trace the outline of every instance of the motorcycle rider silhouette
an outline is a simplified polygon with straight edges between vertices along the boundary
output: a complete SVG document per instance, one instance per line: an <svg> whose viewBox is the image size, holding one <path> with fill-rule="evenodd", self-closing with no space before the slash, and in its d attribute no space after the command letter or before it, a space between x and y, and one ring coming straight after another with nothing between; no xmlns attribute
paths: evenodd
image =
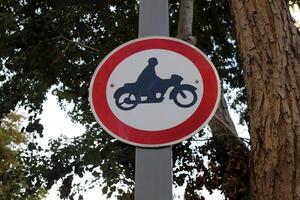
<svg viewBox="0 0 300 200"><path fill-rule="evenodd" d="M159 103L164 100L164 96L169 88L173 88L172 89L169 94L169 99L173 100L176 105L183 108L187 108L194 105L197 100L197 94L196 92L197 88L191 85L185 84L181 84L183 79L180 75L172 74L170 79L163 79L159 77L156 73L155 68L158 64L158 58L152 57L148 59L148 64L137 78L136 82L132 83L125 83L124 86L117 89L114 94L115 102L118 108L122 110L130 110L134 108L141 103Z"/></svg>
<svg viewBox="0 0 300 200"><path fill-rule="evenodd" d="M157 100L156 94L158 91L157 90L158 86L164 82L164 80L157 76L155 69L155 68L158 64L157 58L153 57L148 59L148 64L146 67L139 76L136 82L136 83L141 91L147 91L148 95L147 96L147 100L151 101L155 101L156 98ZM162 97L161 93L160 96L161 97Z"/></svg>

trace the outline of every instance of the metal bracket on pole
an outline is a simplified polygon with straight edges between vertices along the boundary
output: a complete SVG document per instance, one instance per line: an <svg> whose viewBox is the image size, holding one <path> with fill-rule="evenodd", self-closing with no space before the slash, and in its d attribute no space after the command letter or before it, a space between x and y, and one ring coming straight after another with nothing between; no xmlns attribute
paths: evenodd
<svg viewBox="0 0 300 200"><path fill-rule="evenodd" d="M173 200L172 185L172 147L169 147L154 149L141 148L137 147L136 150L135 179L135 200ZM168 0L140 0L139 19L139 37L148 36L169 36L169 15Z"/></svg>

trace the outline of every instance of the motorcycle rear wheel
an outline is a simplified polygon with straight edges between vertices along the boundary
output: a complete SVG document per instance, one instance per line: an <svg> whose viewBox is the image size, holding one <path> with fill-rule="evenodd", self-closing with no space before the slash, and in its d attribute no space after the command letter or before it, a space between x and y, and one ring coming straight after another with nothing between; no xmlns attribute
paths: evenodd
<svg viewBox="0 0 300 200"><path fill-rule="evenodd" d="M130 110L134 108L138 105L138 99L136 95L132 93L126 92L117 97L115 102L118 108L120 108L122 110Z"/></svg>

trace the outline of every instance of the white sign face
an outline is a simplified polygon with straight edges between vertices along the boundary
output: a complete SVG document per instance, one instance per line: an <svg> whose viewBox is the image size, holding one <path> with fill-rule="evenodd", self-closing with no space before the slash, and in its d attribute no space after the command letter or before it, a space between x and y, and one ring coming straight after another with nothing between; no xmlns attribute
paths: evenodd
<svg viewBox="0 0 300 200"><path fill-rule="evenodd" d="M218 76L216 70L213 65L208 59L200 50L189 44L178 39L166 37L148 37L131 41L124 44L114 50L107 56L103 60L96 69L92 79L89 93L91 108L96 119L107 132L116 138L129 144L145 147L160 147L175 144L188 138L205 126L212 117L216 110L219 100L220 89Z"/></svg>
<svg viewBox="0 0 300 200"><path fill-rule="evenodd" d="M145 50L134 54L123 60L115 69L112 73L108 81L106 93L109 106L115 116L129 126L137 129L151 131L158 131L167 129L175 126L187 120L195 111L201 100L203 92L203 84L201 76L195 65L185 57L175 52L167 50L155 49ZM151 58L156 58L157 64L155 67L155 72L162 82L166 82L170 83L169 87L163 89L166 90L163 96L163 100L147 102L150 97L146 95L141 97L141 102L139 102L137 106L129 110L123 110L118 107L114 95L117 89L122 88L126 83L138 84L137 79L147 67L153 67L148 65L148 60ZM189 85L194 87L196 94L195 98L189 91L182 91L187 95L185 99L181 95L177 95L177 99L187 104L191 102L196 98L195 103L189 107L181 107L175 104L173 99L169 99L171 91L181 87L181 85ZM183 78L181 82L172 84L172 75L177 75ZM158 93L155 95L162 95Z"/></svg>

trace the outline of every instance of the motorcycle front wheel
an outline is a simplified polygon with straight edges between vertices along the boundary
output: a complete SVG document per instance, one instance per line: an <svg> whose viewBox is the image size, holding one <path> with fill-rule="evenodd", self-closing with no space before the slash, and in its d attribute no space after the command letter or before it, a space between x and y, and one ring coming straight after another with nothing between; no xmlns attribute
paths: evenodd
<svg viewBox="0 0 300 200"><path fill-rule="evenodd" d="M191 107L192 106L196 103L197 99L197 95L194 87L190 85L182 85L180 89L177 89L177 90L173 99L175 104L180 107L185 108Z"/></svg>
<svg viewBox="0 0 300 200"><path fill-rule="evenodd" d="M136 95L132 93L126 92L123 93L117 97L116 98L115 102L118 108L120 108L122 110L130 110L134 108L138 105L138 99Z"/></svg>

